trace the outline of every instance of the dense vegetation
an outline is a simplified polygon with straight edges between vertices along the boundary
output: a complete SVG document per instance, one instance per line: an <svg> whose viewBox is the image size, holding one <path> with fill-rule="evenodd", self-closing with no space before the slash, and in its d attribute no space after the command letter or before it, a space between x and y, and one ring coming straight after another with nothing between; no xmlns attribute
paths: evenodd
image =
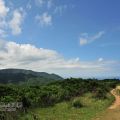
<svg viewBox="0 0 120 120"><path fill-rule="evenodd" d="M119 80L115 79L111 80L105 80L87 79L77 79L71 78L63 81L59 81L48 83L50 84L42 85L23 85L25 86L11 84L5 85L1 84L0 87L0 100L1 102L22 101L25 108L29 109L38 107L41 108L52 106L58 103L65 101L69 101L74 98L78 96L82 96L87 93L91 93L93 98L98 99L107 99L107 94L111 89L116 87L117 84L119 84ZM79 108L83 106L82 104L77 101L73 103L73 106L77 108L77 107Z"/></svg>

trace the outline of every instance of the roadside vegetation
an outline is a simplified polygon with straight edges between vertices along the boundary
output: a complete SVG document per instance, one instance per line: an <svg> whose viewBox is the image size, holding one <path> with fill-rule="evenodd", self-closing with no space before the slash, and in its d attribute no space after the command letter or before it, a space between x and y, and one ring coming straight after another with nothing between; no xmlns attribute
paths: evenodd
<svg viewBox="0 0 120 120"><path fill-rule="evenodd" d="M92 120L90 119L94 118L102 112L112 103L114 98L109 94L107 99L101 100L97 100L93 98L91 93L87 93L81 97L77 97L72 100L68 101L66 101L62 102L50 107L44 108L40 108L32 109L27 112L29 113L25 115L19 120L34 120L34 114L38 120Z"/></svg>
<svg viewBox="0 0 120 120"><path fill-rule="evenodd" d="M21 120L69 120L67 119L75 120L73 119L80 120L91 120L87 118L92 118L101 111L108 107L114 99L110 94L108 94L111 89L115 88L118 83L119 85L119 80L115 79L111 80L107 80L87 79L77 79L72 78L62 81L58 81L54 82L44 85L25 85L23 86L10 84L8 85L0 85L0 101L3 102L9 102L22 101L23 105L24 106L22 107L26 109L25 113L22 111L18 111L12 115L13 114L5 113L0 113L1 117L2 115L6 117L10 115L14 117L10 119L11 120L16 120L14 119ZM2 120L9 120L9 119L11 117L6 118Z"/></svg>

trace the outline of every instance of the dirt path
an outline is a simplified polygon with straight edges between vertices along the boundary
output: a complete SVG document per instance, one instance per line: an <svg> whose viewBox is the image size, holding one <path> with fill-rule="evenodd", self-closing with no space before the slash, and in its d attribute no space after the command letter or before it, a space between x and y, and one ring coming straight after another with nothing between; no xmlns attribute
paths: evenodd
<svg viewBox="0 0 120 120"><path fill-rule="evenodd" d="M111 92L111 94L115 96L115 101L113 105L108 108L110 109L115 109L120 107L120 95L119 97L116 93L116 89L113 89Z"/></svg>
<svg viewBox="0 0 120 120"><path fill-rule="evenodd" d="M104 115L98 118L95 119L98 120L120 120L120 97L118 94L117 96L116 89L119 89L120 91L120 86L116 87L118 88L112 90L111 93L111 94L115 96L115 102L112 104L114 105L112 105L105 111Z"/></svg>

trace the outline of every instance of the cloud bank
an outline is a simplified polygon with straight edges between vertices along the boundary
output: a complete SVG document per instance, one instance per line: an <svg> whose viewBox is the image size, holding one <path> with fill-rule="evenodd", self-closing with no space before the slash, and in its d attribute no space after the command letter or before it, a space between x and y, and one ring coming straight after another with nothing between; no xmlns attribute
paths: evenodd
<svg viewBox="0 0 120 120"><path fill-rule="evenodd" d="M116 68L120 68L120 66L119 61L104 61L103 58L99 58L98 60L92 61L82 61L78 58L66 59L56 51L42 48L38 48L33 45L29 44L20 44L10 41L0 40L0 67L1 69L6 68L20 68L29 69L37 71L43 71L51 73L56 73L61 75L65 77L71 77L69 76L78 77L95 77L103 75L108 76L108 77L112 75L113 76L117 76L118 74L118 72L116 72Z"/></svg>

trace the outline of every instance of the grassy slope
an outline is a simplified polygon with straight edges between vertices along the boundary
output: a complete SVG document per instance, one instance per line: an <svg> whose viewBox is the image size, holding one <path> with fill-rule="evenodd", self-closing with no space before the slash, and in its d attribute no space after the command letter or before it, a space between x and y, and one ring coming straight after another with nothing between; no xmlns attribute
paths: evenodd
<svg viewBox="0 0 120 120"><path fill-rule="evenodd" d="M97 115L102 112L111 104L114 99L113 97L109 95L108 99L104 100L98 100L94 99L90 96L93 96L89 93L90 94L86 94L82 97L78 97L74 99L77 99L81 101L81 103L85 106L81 108L76 108L72 107L71 103L72 103L73 100L72 100L69 102L65 102L59 103L52 107L44 108L39 108L32 110L29 111L28 114L22 117L21 120L34 120L32 116L32 114L35 114L39 119L37 120L89 120L93 118Z"/></svg>

